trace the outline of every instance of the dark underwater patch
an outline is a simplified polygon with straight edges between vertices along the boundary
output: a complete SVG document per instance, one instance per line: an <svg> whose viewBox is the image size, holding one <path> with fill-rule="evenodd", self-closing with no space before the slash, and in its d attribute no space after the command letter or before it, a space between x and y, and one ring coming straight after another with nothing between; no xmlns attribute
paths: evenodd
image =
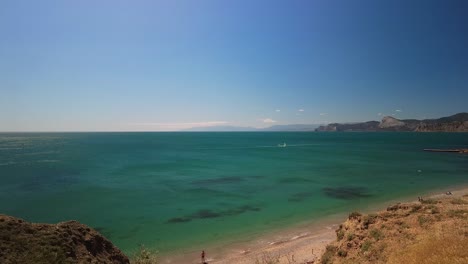
<svg viewBox="0 0 468 264"><path fill-rule="evenodd" d="M301 193L296 193L289 197L288 200L288 201L293 202L300 202L313 196L314 194L314 192L299 192Z"/></svg>
<svg viewBox="0 0 468 264"><path fill-rule="evenodd" d="M327 187L322 189L323 193L327 196L333 198L345 200L351 200L361 198L369 197L372 196L368 193L368 189L364 187L355 187L343 186L341 187Z"/></svg>
<svg viewBox="0 0 468 264"><path fill-rule="evenodd" d="M241 182L243 180L241 177L237 176L230 176L228 177L216 178L193 181L192 184L197 185L205 185L224 184L229 184Z"/></svg>
<svg viewBox="0 0 468 264"><path fill-rule="evenodd" d="M182 223L191 221L193 219L191 219L187 217L175 217L177 218L172 218L167 221L167 223Z"/></svg>
<svg viewBox="0 0 468 264"><path fill-rule="evenodd" d="M305 178L299 177L291 177L289 178L283 178L278 181L280 183L288 184L301 183L305 183L314 182L313 180Z"/></svg>
<svg viewBox="0 0 468 264"><path fill-rule="evenodd" d="M196 193L198 196L202 195L207 197L207 199L211 199L213 196L218 197L230 197L238 199L238 198L245 199L249 197L249 195L246 195L239 192L231 192L221 191L213 189L201 187L196 187L198 188L188 189L184 191L187 194L192 194Z"/></svg>
<svg viewBox="0 0 468 264"><path fill-rule="evenodd" d="M181 217L177 217L169 219L166 223L180 223L189 222L193 220L202 219L206 219L222 217L233 216L241 214L247 212L251 211L256 212L262 210L258 207L249 205L245 205L225 210L215 211L208 209L202 209L190 215Z"/></svg>

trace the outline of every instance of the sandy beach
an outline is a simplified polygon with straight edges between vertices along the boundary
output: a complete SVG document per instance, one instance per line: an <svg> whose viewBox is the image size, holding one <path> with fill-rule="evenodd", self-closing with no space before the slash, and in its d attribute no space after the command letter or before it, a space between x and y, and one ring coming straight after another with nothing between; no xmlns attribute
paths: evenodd
<svg viewBox="0 0 468 264"><path fill-rule="evenodd" d="M336 240L336 236L335 231L340 224L346 220L347 214L335 215L317 222L299 225L291 228L265 235L253 241L249 241L230 245L224 248L215 247L206 249L207 255L206 261L211 264L231 263L233 264L268 263L268 261L278 261L274 263L286 264L293 263L317 263L324 252L327 244ZM425 198L436 198L451 197L456 198L468 193L468 186L457 189L443 188L445 189L427 193L421 196ZM180 255L164 256L161 259L161 263L200 263L199 251ZM363 211L369 213L383 210L388 206L400 202L412 202L417 201L417 194L416 197L389 201L383 204L369 208ZM451 196L446 194L447 190L451 192Z"/></svg>

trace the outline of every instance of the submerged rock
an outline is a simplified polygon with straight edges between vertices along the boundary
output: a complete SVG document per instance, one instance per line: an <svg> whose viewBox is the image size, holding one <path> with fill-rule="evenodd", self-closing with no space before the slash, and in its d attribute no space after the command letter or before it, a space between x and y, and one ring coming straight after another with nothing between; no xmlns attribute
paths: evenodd
<svg viewBox="0 0 468 264"><path fill-rule="evenodd" d="M95 230L87 226L76 221L63 222L56 224L44 224L30 223L18 218L5 215L0 215L0 263L77 263L130 263L129 258L125 255L107 239Z"/></svg>

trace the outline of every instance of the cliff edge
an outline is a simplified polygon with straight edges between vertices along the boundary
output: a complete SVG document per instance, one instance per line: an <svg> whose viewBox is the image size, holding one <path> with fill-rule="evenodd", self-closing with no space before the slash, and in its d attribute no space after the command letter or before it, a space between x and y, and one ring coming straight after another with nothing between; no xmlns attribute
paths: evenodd
<svg viewBox="0 0 468 264"><path fill-rule="evenodd" d="M71 221L54 224L44 224L30 223L18 218L5 215L0 215L0 263L6 264L13 263L34 263L39 264L44 263L100 263L125 264L130 263L129 259L116 247L108 240L95 230L87 226L76 221Z"/></svg>
<svg viewBox="0 0 468 264"><path fill-rule="evenodd" d="M425 199L415 203L401 203L388 207L386 211L376 214L362 215L356 212L350 214L347 220L336 231L337 240L327 246L326 250L321 259L321 264L340 263L386 263L395 264L399 263L412 264L468 263L468 204L468 194L458 198Z"/></svg>

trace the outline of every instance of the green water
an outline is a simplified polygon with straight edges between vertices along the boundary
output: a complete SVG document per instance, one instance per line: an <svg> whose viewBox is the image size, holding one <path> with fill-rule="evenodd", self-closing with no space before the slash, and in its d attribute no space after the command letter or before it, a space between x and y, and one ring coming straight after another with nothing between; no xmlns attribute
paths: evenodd
<svg viewBox="0 0 468 264"><path fill-rule="evenodd" d="M0 213L12 215L36 222L55 222L75 219L96 228L127 253L144 244L165 253L217 241L233 241L254 237L269 230L277 229L308 219L317 219L333 214L362 208L388 200L450 186L468 184L468 155L422 152L423 148L468 148L468 133L44 133L25 133L21 134L0 134ZM288 147L277 147L285 141Z"/></svg>

